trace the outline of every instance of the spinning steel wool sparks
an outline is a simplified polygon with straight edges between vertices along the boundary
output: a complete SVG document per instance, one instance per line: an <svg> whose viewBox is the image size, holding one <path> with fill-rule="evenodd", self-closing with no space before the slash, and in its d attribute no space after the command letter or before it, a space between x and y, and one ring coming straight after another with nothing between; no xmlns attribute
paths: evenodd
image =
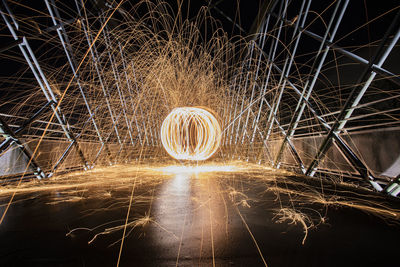
<svg viewBox="0 0 400 267"><path fill-rule="evenodd" d="M180 108L176 108L164 119L161 129L161 137L162 143L166 151L174 158L180 160L205 160L209 158L218 150L221 140L221 128L217 119L208 111L202 108L194 107L184 107Z"/></svg>
<svg viewBox="0 0 400 267"><path fill-rule="evenodd" d="M37 1L1 0L0 5L0 134L0 219L0 266L81 266L196 266L391 266L397 264L396 249L400 234L400 67L400 5L394 1L380 1L378 9L372 1L341 0L317 1L308 0L294 1L275 0L255 1L204 0L200 1L164 0Z"/></svg>

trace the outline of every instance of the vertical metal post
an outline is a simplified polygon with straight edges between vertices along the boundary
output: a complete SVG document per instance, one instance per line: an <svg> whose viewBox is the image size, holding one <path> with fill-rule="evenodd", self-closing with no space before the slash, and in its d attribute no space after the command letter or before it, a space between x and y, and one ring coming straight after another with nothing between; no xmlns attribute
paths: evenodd
<svg viewBox="0 0 400 267"><path fill-rule="evenodd" d="M281 86L280 92L277 100L274 104L276 109L274 110L275 116L278 110L283 93L286 87L286 83L287 79L290 74L290 71L293 64L294 58L296 54L301 35L301 32L298 32L300 21L303 27L306 20L307 15L311 4L311 0L309 1L303 16L303 10L305 6L305 0L303 0L295 25L291 40L296 40L294 46L292 42L289 45L288 51L290 51L290 48L293 46L293 50L290 56L290 60L287 56L285 63L278 86ZM269 137L273 126L273 121L269 124L269 128L267 134L266 141ZM285 19L285 16L279 16L282 24ZM283 140L287 140L286 135ZM307 87L307 82L306 85Z"/></svg>
<svg viewBox="0 0 400 267"><path fill-rule="evenodd" d="M257 116L253 123L253 128L254 128L251 140L250 142L253 143L255 137L256 129L255 125L258 125L259 120L261 115L261 111L263 106L263 102L261 99L258 111ZM271 72L272 68L270 67L266 78L260 87L260 97L263 99L266 93L266 90ZM264 38L266 38L270 17L270 13L268 13L267 16L264 31ZM272 50L275 45L274 46L274 41L276 42L278 41L275 39L272 44L270 48L270 53L268 53L268 57L267 62L271 61ZM275 5L278 1L275 1L274 5L271 11L274 9Z"/></svg>
<svg viewBox="0 0 400 267"><path fill-rule="evenodd" d="M125 97L124 96L121 88L120 87L121 82L117 67L116 66L114 58L111 52L112 47L110 42L111 42L107 27L104 27L103 33L104 35L105 42L107 49L107 54L108 54L113 73L115 81L115 85L117 89L121 104L121 106L125 120L125 122L127 126L132 146L136 145L135 144L130 122L127 116L126 107Z"/></svg>
<svg viewBox="0 0 400 267"><path fill-rule="evenodd" d="M230 138L229 132L231 117L232 119L232 115L234 100L234 87L236 83L236 79L237 77L236 75L231 79L230 84L228 91L229 93L229 97L227 97L228 101L228 103L227 107L229 111L229 116L230 117L226 116L223 126L224 124L224 130L223 130L225 138L224 146L225 145L227 145Z"/></svg>
<svg viewBox="0 0 400 267"><path fill-rule="evenodd" d="M236 92L236 102L235 99L235 94L232 94L232 107L234 102L235 103L235 107L233 113L233 117L236 116L236 111L238 103L239 97L239 92ZM233 119L233 125L231 127L231 132L229 136L230 136L229 141L229 145L232 145L233 134L234 130L234 125L235 121ZM234 82L232 88L232 89L235 93L236 82L237 78L237 75L240 75L239 84L241 81L241 74L237 74L235 77ZM231 118L230 116L229 122L232 122ZM232 124L230 123L229 123L230 125ZM229 131L229 126L228 129Z"/></svg>
<svg viewBox="0 0 400 267"><path fill-rule="evenodd" d="M379 184L374 181L375 179L370 173L367 168L364 164L344 141L340 136L333 132L333 137L335 140L338 147L346 158L355 169L372 185L379 191L383 190L382 189ZM299 97L303 99L304 103L306 103L309 110L317 119L323 127L325 127L328 132L331 128L329 125L318 113L307 100L304 99L304 96L288 78L287 83L291 86ZM278 69L280 68L274 64L271 65L279 72L282 73L282 70Z"/></svg>
<svg viewBox="0 0 400 267"><path fill-rule="evenodd" d="M27 37L22 37L22 42L18 45L22 53L44 94L48 102L52 101L52 108L55 116L62 128L64 133L71 143L73 143L83 164L84 168L88 168L88 164L79 145L76 141L68 123L64 121L65 117L61 111L56 98L31 48L26 38ZM2 17L11 33L13 37L17 42L20 38L17 34L19 26L14 17L5 0L2 1L8 13L4 12L0 7L0 12ZM8 19L10 17L14 24L11 23Z"/></svg>
<svg viewBox="0 0 400 267"><path fill-rule="evenodd" d="M307 79L305 86L302 93L303 96L305 92L308 85L310 83L307 93L306 97L304 99L308 101L309 97L310 97L327 55L329 51L329 47L326 42L332 42L336 34L338 28L340 24L348 4L348 0L345 1L342 7L339 15L336 21L336 23L331 33L329 33L330 29L332 26L338 10L341 3L341 1L339 0L336 5L335 9L332 15L322 41ZM298 124L301 118L306 105L307 104L303 103L303 97L301 97L298 102L293 116L288 128L288 134L287 138L284 138L282 142L278 153L276 157L274 165L279 168L281 156L282 156L286 143L294 134ZM313 70L314 72L315 65L318 60L321 54L321 58L314 74L312 75ZM300 28L303 28L305 20L304 19ZM309 77L313 77L312 81L309 83ZM297 40L299 40L301 32L299 32L299 36ZM298 28L296 26L295 32ZM289 76L287 74L286 78Z"/></svg>
<svg viewBox="0 0 400 267"><path fill-rule="evenodd" d="M250 99L250 103L254 102L253 101L255 90L256 84L256 80L257 82L260 67L262 55L263 55L262 51L264 48L266 36L265 34L263 35L261 35L261 37L259 41L261 43L257 46L260 47L259 55L257 61L257 66L253 84L252 89L252 91ZM242 141L241 143L243 144L245 135L246 130L247 132L247 128L250 112L250 108L247 113L246 120L243 128ZM263 31L263 27L261 27L261 34ZM264 25L265 27L268 25Z"/></svg>
<svg viewBox="0 0 400 267"><path fill-rule="evenodd" d="M255 45L255 43L252 39L251 44L250 54L248 60L248 64L246 70L246 78L245 83L243 87L243 95L241 103L241 105L240 113L241 115L244 107L245 98L247 89L247 84L249 79L250 71L250 67L252 62L254 49ZM236 133L235 142L236 145L239 135L240 127L242 116L239 117ZM240 88L241 84L239 84L239 90L240 92Z"/></svg>
<svg viewBox="0 0 400 267"><path fill-rule="evenodd" d="M141 131L137 121L136 114L136 110L134 106L132 96L133 98L133 92L131 86L131 81L127 74L127 66L124 54L120 42L118 42L119 49L121 56L126 83L128 90L130 96L129 97L131 104L131 110L133 115L132 116L136 126L138 134L140 145L143 145L143 143L141 135Z"/></svg>
<svg viewBox="0 0 400 267"><path fill-rule="evenodd" d="M116 116L114 124L111 127L111 129L113 129L117 126L119 122L119 118L121 117L122 111ZM94 160L94 164L97 161L103 149L103 145L98 152ZM111 130L106 138L105 139L105 143L109 143L108 142L113 132L113 130L112 130Z"/></svg>
<svg viewBox="0 0 400 267"><path fill-rule="evenodd" d="M94 113L92 113L90 106L88 102L80 81L80 77L78 72L76 70L77 63L72 52L72 48L67 34L63 25L61 17L55 4L54 0L51 0L52 4L49 3L49 0L45 0L46 5L51 16L53 23L57 28L57 32L61 43L68 60L68 62L73 73L74 77L79 89L92 122L99 140L102 146L105 146L108 156L111 157L111 154L108 148L107 144L105 144L100 133L96 122L94 117Z"/></svg>
<svg viewBox="0 0 400 267"><path fill-rule="evenodd" d="M332 143L332 137L336 140L339 132L339 128L342 124L344 126L343 120L347 116L351 115L354 103L358 103L372 81L376 74L371 67L377 60L381 67L394 46L400 38L400 29L399 25L400 21L400 12L399 10L392 23L386 32L384 37L381 41L375 55L365 70L360 77L357 83L359 86L354 87L348 98L337 117L335 122L330 129L327 135L319 148L317 153L307 170L306 175L314 175L316 167ZM365 179L369 180L376 190L381 191L382 187L372 180L369 170L360 168L360 171L363 175ZM393 30L397 30L395 36L385 50L385 43L388 41ZM361 85L363 80L367 79L361 87ZM378 58L382 51L384 51L382 55ZM351 112L348 112L350 108Z"/></svg>
<svg viewBox="0 0 400 267"><path fill-rule="evenodd" d="M279 40L283 24L283 20L278 20L277 23L279 22L278 31L277 36L276 36L274 45L270 46L273 51L272 54L270 50L270 52L271 58L267 61L272 62L274 62L275 58L275 56L279 42ZM272 108L269 113L269 115L267 121L268 128L267 133L265 140L266 141L268 141L270 133L271 133L272 127L274 121L272 116L276 116L275 105L278 103L274 102ZM286 14L287 6L288 5L287 0L281 2L280 11L282 18L285 18ZM271 74L272 68L269 68L265 84L268 84L269 79ZM287 61L286 59L285 63L285 67L286 67ZM262 101L260 104L260 108L261 110ZM280 79L279 84L282 83ZM282 80L282 75L281 78Z"/></svg>
<svg viewBox="0 0 400 267"><path fill-rule="evenodd" d="M141 106L139 104L136 109L139 108L140 114L142 121L143 128L144 132L144 137L143 144L144 144L146 140L147 145L148 144L149 144L148 136L147 134L147 130L145 122L143 118L143 111ZM139 94L138 78L137 80L135 69L134 62L131 61L132 75L133 73L134 82L136 90L136 93ZM143 88L142 89L143 91Z"/></svg>
<svg viewBox="0 0 400 267"><path fill-rule="evenodd" d="M93 41L89 32L85 24L86 18L83 18L81 14L79 0L75 0L79 16L81 17L82 21L81 25L85 35L88 45L90 49L90 53L95 67L97 76L105 98L106 103L110 116L113 127L119 144L121 144L121 140L119 134L118 129L116 126L114 115L110 102L108 95L108 93L104 85L103 79L103 75L99 66L98 67L99 58L95 43L93 45Z"/></svg>
<svg viewBox="0 0 400 267"><path fill-rule="evenodd" d="M23 130L36 120L37 116L38 117L47 109L53 104L53 101L49 101L51 102L48 102L41 108L31 117L22 123L22 124L19 128L14 131L13 131L15 135L16 136L20 135ZM0 145L0 155L2 155L3 151L6 150L13 141L13 139L11 138L7 138L6 136L6 140L3 141Z"/></svg>
<svg viewBox="0 0 400 267"><path fill-rule="evenodd" d="M39 179L46 177L45 173L36 162L33 155L32 154L17 137L10 127L9 127L5 121L0 117L0 135L3 135L6 139L5 141L8 143L15 143L24 155L28 158L29 164L32 168L36 177Z"/></svg>

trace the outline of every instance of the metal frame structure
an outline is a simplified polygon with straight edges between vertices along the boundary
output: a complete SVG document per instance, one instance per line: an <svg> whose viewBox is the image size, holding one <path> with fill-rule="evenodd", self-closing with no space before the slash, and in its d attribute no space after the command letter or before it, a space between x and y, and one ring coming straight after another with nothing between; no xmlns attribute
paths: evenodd
<svg viewBox="0 0 400 267"><path fill-rule="evenodd" d="M276 168L289 165L284 161L288 151L295 162L293 166L302 174L311 176L324 171L320 165L331 147L337 149L354 171L353 175L363 180L366 187L395 196L400 195L400 176L389 179L373 173L357 150L346 138L348 122L367 115L353 115L357 110L386 99L380 99L364 103L360 103L377 76L399 87L400 83L399 75L386 68L384 64L400 39L400 9L377 46L371 59L367 59L337 44L337 36L350 2L346 0L332 1L324 17L327 23L322 34L315 33L309 28L313 4L312 0L303 0L295 5L289 0L266 1L260 9L260 13L252 27L251 38L240 61L240 68L231 76L229 95L223 108L224 135L223 142L224 146L236 146L231 154L223 152L224 158L244 157L236 155L238 147L247 144L256 150L259 143L265 153L267 163ZM92 100L84 81L78 58L74 51L66 25L74 20L63 19L54 0L44 0L52 25L46 31L50 32L55 30L64 53L76 87L84 104L87 120L84 126L91 125L96 138L95 143L100 146L93 160L89 163L78 142L85 127L80 126L81 133L75 134L59 104L59 97L55 94L30 45L28 38L19 31L19 24L6 2L2 0L1 15L14 40L0 48L0 53L18 46L46 99L46 104L14 132L4 120L0 120L0 133L6 138L0 146L0 154L14 142L30 160L30 164L38 178L50 177L64 161L74 147L79 156L81 164L85 169L93 167L104 150L110 163L125 149L137 146L160 146L156 123L146 116L140 105L136 105L132 96L146 89L140 86L142 77L137 77L135 63L128 60L124 47L124 43L113 35L111 26L105 25L104 10L97 10L100 19L96 22L104 26L101 33L103 43L99 44L89 26L90 22L84 11L83 1L75 0L76 12L88 49L88 55L93 65L95 79L103 95L111 130L107 133L102 132L96 112L99 108ZM47 175L34 159L35 157L19 138L22 131L50 107L69 144ZM345 102L334 111L325 112L319 108L315 96L318 92L317 85L329 58L333 54L339 54L364 67L350 91ZM315 135L321 140L314 154L306 158L298 148L299 133L306 127L300 124L316 120L314 127L321 129ZM307 59L308 70L295 76L296 61L305 43L305 37L318 43L317 48ZM114 80L108 85L105 77L107 67ZM217 10L220 15L227 16L214 3L208 8ZM119 145L115 156L111 150L112 145ZM285 106L290 100L295 104L288 110ZM113 103L112 94L119 99ZM234 22L234 27L245 30ZM296 14L291 20L288 14Z"/></svg>
<svg viewBox="0 0 400 267"><path fill-rule="evenodd" d="M5 0L2 1L3 6L0 8L0 12L3 19L7 26L15 41L19 43L18 46L25 59L34 75L41 89L53 111L53 112L65 135L71 143L70 147L74 146L77 151L82 163L84 169L88 168L89 164L86 160L84 155L73 133L70 128L69 124L65 121L65 117L57 103L57 99L53 91L32 50L26 37L21 37L19 34L19 25L10 9L7 4ZM69 154L70 148L68 148L63 155L64 158ZM34 155L29 158L32 163ZM52 172L55 171L54 167Z"/></svg>
<svg viewBox="0 0 400 267"><path fill-rule="evenodd" d="M288 144L301 172L312 177L316 173L319 163L331 145L335 144L342 154L363 179L372 185L375 190L383 191L394 196L398 195L400 191L399 184L399 178L391 180L385 189L383 184L378 182L376 178L354 150L346 142L341 135L346 122L351 118L353 111L359 107L360 101L377 74L390 81L399 84L399 76L381 67L396 44L398 43L400 31L399 19L400 11L396 15L381 41L374 57L369 61L353 53L342 48L335 44L335 36L346 10L349 0L337 1L324 34L322 37L306 29L305 24L311 1L307 0L303 1L294 22L287 19L286 14L289 2L283 1L275 1L272 7L265 15L262 30L258 35L263 36L268 35L272 41L268 52L264 51L263 44L260 48L263 52L267 61L270 65L264 86L268 84L273 69L279 73L278 84L278 92L274 95L271 106L265 100L266 88L260 85L259 110L253 124L253 134L250 142L253 142L258 125L264 101L267 105L269 112L267 123L266 137L263 143L266 143L271 139L271 135L275 122L283 137L277 153L272 163L274 167L279 168L282 163L282 158L286 145ZM364 70L346 102L341 108L334 122L327 122L309 100L315 84L324 65L327 54L332 51L337 52L365 66ZM300 157L291 141L295 140L294 135L306 108L325 130L324 139L309 166L305 169ZM320 47L313 59L309 74L305 75L306 79L303 88L298 88L295 83L289 75L300 39L304 34L320 42ZM291 119L289 124L282 128L277 117L279 112L283 94L288 86L299 97L293 113L289 114ZM277 52L278 45L283 27L289 27L293 29L291 41L285 51ZM281 68L275 61L276 53L286 53L287 55ZM276 20L275 25L268 29L272 17ZM253 91L249 99L253 100Z"/></svg>

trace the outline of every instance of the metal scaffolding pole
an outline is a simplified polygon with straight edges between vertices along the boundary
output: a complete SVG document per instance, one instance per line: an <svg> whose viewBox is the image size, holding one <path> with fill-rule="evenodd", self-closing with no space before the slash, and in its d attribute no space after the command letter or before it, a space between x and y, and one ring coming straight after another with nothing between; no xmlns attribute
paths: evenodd
<svg viewBox="0 0 400 267"><path fill-rule="evenodd" d="M131 87L131 81L127 74L127 65L123 51L120 42L118 42L119 49L121 56L123 68L124 76L125 74L126 85L128 89L131 106L132 117L131 121L134 120L138 134L140 145L143 145L143 140L142 140L140 128L137 121L136 114L136 110L133 103L133 91ZM132 122L129 123L132 124ZM125 104L126 106L126 101Z"/></svg>
<svg viewBox="0 0 400 267"><path fill-rule="evenodd" d="M238 85L238 89L236 95L235 107L234 112L234 116L236 116L236 114L238 107L241 88L242 77L242 70L245 63L244 62L241 70L239 74L238 74L240 77ZM236 118L233 122L231 133L230 144L231 145L233 141L233 138L235 130L235 126ZM236 83L235 86L233 88L235 91ZM243 100L242 102L242 107L243 105ZM236 140L234 142L236 145ZM244 91L243 94L244 95L245 95ZM238 126L237 128L239 128ZM244 96L243 97L244 99Z"/></svg>
<svg viewBox="0 0 400 267"><path fill-rule="evenodd" d="M242 110L243 111L247 87L248 79L249 81L250 70L250 66L253 58L253 54L255 45L255 41L251 41L251 45L250 54L248 60L248 66L246 69L246 78L245 83L243 87L243 97L242 97L240 113L242 114ZM235 142L236 145L239 137L240 127L242 116L240 116L238 122L236 133ZM239 90L240 92L240 88L241 84L239 84Z"/></svg>
<svg viewBox="0 0 400 267"><path fill-rule="evenodd" d="M111 52L112 50L113 52L110 41L111 42L108 30L108 27L104 27L103 33L107 50L107 53L109 57L110 63L115 81L115 85L118 92L119 97L125 121L128 131L131 142L131 145L134 146L135 144L130 122L127 115L125 98L122 91L122 88L119 86L122 85L118 71L118 69L116 66L114 58Z"/></svg>
<svg viewBox="0 0 400 267"><path fill-rule="evenodd" d="M237 120L248 110L256 103L261 99L266 102L268 109L272 108L268 102L264 97L265 96L259 96L261 97L255 100L251 103L240 113L234 118L226 128L226 129ZM299 166L300 170L305 170L304 165L302 162L300 157L294 146L293 146L291 142L289 142L290 147L294 157ZM284 129L280 126L279 122L275 116L274 115L273 119L276 120L277 125L283 136L287 135ZM272 158L269 151L267 144L267 142L263 142L266 149L269 154L270 158ZM271 160L271 166L273 162Z"/></svg>
<svg viewBox="0 0 400 267"><path fill-rule="evenodd" d="M38 111L30 118L25 120L22 124L18 129L14 131L15 136L19 136L24 129L30 125L47 109L53 104L53 101L49 101L51 102L48 102ZM2 155L3 151L5 151L9 146L12 143L13 139L11 138L6 138L0 145L0 155Z"/></svg>
<svg viewBox="0 0 400 267"><path fill-rule="evenodd" d="M269 80L271 73L271 68L268 68L268 73L266 78L260 87L260 96L265 96ZM260 104L258 110L257 116L254 122L254 124L258 125L261 114L261 112L263 105L263 101L260 101ZM266 39L270 18L270 13L267 13L267 17L265 22L264 33ZM268 53L268 57L267 61L268 63L271 59L270 57L276 53L271 51L273 51L274 44L272 44L270 48L270 52ZM253 125L253 129L254 128L252 137L251 142L252 143L254 142L255 134L255 125ZM271 10L274 10L275 6L276 5L278 1L274 1L274 3L272 6ZM277 42L277 39L275 39L274 42Z"/></svg>
<svg viewBox="0 0 400 267"><path fill-rule="evenodd" d="M326 40L325 43L328 47L346 57L352 60L365 66L368 66L370 62L362 57L340 47L333 42ZM376 64L371 64L371 70L382 76L382 77L391 81L400 86L400 77L397 75L387 70L382 67L377 66ZM306 35L320 42L323 42L324 38L308 30L304 27L300 27L300 31ZM285 22L285 26L294 27L290 20L282 20ZM271 13L272 16L279 18L278 14Z"/></svg>
<svg viewBox="0 0 400 267"><path fill-rule="evenodd" d="M96 47L88 30L86 27L85 22L87 22L86 18L82 17L82 15L80 9L80 5L78 0L75 0L76 6L77 6L78 14L81 17L82 21L81 25L85 35L88 45L90 49L90 53L95 67L97 76L104 95L107 107L110 115L111 121L115 131L118 142L119 143L121 144L121 142L118 130L116 126L115 121L113 110L112 110L107 91L104 84L102 71L98 65L99 59L98 53Z"/></svg>
<svg viewBox="0 0 400 267"><path fill-rule="evenodd" d="M264 48L266 36L267 35L263 34L260 39L259 42L258 47L260 47L261 51L259 51L259 55L257 61L257 66L256 73L254 78L254 82L252 87L252 91L250 99L250 103L252 103L254 97L256 85L256 82L258 77L261 61L261 60L263 53L261 52ZM242 141L242 145L244 141L245 134L247 131L246 129L248 124L250 112L250 109L249 109L246 117L246 121L243 128ZM263 32L262 29L260 34Z"/></svg>
<svg viewBox="0 0 400 267"><path fill-rule="evenodd" d="M53 166L51 171L48 176L48 177L52 177L55 173L58 168L65 160L70 152L73 145L73 143L71 143L65 150L54 166ZM96 115L95 114L97 110L97 107L91 116L85 121L85 122L82 127L83 130L89 121L91 121L92 117ZM79 139L82 134L82 132L76 136L76 141ZM93 161L92 164L91 168L93 168L95 161ZM103 147L105 146L100 146Z"/></svg>
<svg viewBox="0 0 400 267"><path fill-rule="evenodd" d="M27 149L21 141L20 141L16 135L3 119L0 116L0 135L7 139L4 141L7 142L7 147L8 147L13 143L15 143L22 153L26 156L28 160L29 166L31 166L34 172L35 176L39 179L45 178L46 176L45 172L42 170L35 160L33 155L28 148Z"/></svg>
<svg viewBox="0 0 400 267"><path fill-rule="evenodd" d="M304 99L308 101L309 97L310 97L313 90L315 84L319 76L322 67L325 61L327 55L329 51L329 47L326 43L326 41L332 42L335 36L344 14L348 4L348 0L344 2L332 31L330 32L331 27L332 27L341 2L340 0L339 0L336 5L335 9L332 15L324 36L310 71L302 93L302 96L307 91L306 97ZM280 164L281 157L285 148L287 141L292 138L296 130L296 128L303 114L306 105L303 101L303 98L300 98L297 105L288 128L288 136L284 138L282 142L278 153L275 160L274 166L279 168ZM303 20L301 27L304 27L305 20ZM310 77L313 77L312 81L309 80ZM319 63L317 67L316 66L319 58ZM295 32L299 28L295 27ZM299 37L300 39L301 30L299 33ZM288 77L288 72L285 76ZM315 73L313 73L315 68Z"/></svg>
<svg viewBox="0 0 400 267"><path fill-rule="evenodd" d="M234 102L235 103L235 107L233 113L233 118L236 114L237 106L239 97L239 93L237 91L236 96L236 102L235 99L235 94L232 94L232 107ZM231 132L229 136L229 145L232 145L233 134L234 132L234 123L231 127ZM234 79L234 82L232 88L230 89L234 91L236 86L237 74ZM227 129L229 133L229 125L231 125L231 123L229 123L228 127ZM241 80L241 76L240 74L240 78L239 83ZM230 122L231 122L231 115L229 121Z"/></svg>
<svg viewBox="0 0 400 267"><path fill-rule="evenodd" d="M386 32L384 37L381 41L379 46L373 58L368 66L361 75L356 84L360 84L354 88L343 106L333 125L330 129L326 137L319 148L317 153L307 170L307 175L312 175L315 173L315 169L326 152L332 143L332 138L338 135L338 134L344 126L347 120L351 115L355 107L359 102L373 80L376 74L371 68L372 65L377 63L379 67L383 64L400 37L400 12L399 10L391 25ZM381 191L383 190L381 186L375 182L374 182L368 169L360 169L360 174L372 184L376 190ZM385 50L385 46L389 39L393 31L396 33Z"/></svg>
<svg viewBox="0 0 400 267"><path fill-rule="evenodd" d="M272 129L272 128L274 121L273 117L277 115L277 111L281 97L282 93L280 92L277 97L277 100L273 102L272 107L272 108L269 113L267 121L268 128L265 140L267 142L270 136ZM271 46L271 50L273 46L273 50L272 55L270 61L273 62L275 61L275 57L279 42L280 36L280 35L282 31L283 22L278 20L277 23L279 22L278 31L277 35L275 38L275 44ZM281 2L280 13L282 18L285 18L286 16L287 9L288 5L288 1L286 0ZM279 88L282 82L283 75L281 75L277 88ZM267 79L268 81L271 73L271 68L269 68L268 75L267 74ZM288 61L286 57L286 59L284 65L284 70L286 69Z"/></svg>
<svg viewBox="0 0 400 267"><path fill-rule="evenodd" d="M230 106L228 103L229 114L229 118L225 119L224 124L224 130L225 140L224 145L227 145L230 138L229 131L229 125L231 124L227 124L231 121L232 117L232 115L234 100L234 92L233 90L235 86L237 77L235 76L231 81L229 88L229 96L228 100L230 104Z"/></svg>
<svg viewBox="0 0 400 267"><path fill-rule="evenodd" d="M105 146L106 151L108 156L111 158L111 154L107 145L105 144L101 135L94 117L95 117L91 110L90 106L88 102L82 86L80 80L80 76L76 69L77 64L73 54L71 45L67 34L63 25L62 20L55 3L54 0L51 0L51 5L48 0L44 0L51 16L53 23L56 28L60 41L62 45L75 79L86 107L99 140L102 146Z"/></svg>
<svg viewBox="0 0 400 267"><path fill-rule="evenodd" d="M122 111L121 111L116 118L114 123L116 123L111 126L111 129L115 128L114 127L118 125L119 121L120 116L121 118ZM103 145L98 152L94 160L94 164L97 161L103 149ZM111 130L109 134L108 135L105 139L105 143L109 143L108 142L113 132L113 130Z"/></svg>
<svg viewBox="0 0 400 267"><path fill-rule="evenodd" d="M143 140L143 142L144 144L146 140L147 145L148 144L150 143L148 139L147 130L146 126L145 121L143 118L143 111L141 106L139 104L137 108L139 108L141 119L142 117L142 125L144 132L144 136L145 140ZM139 94L138 78L137 80L136 75L134 63L135 62L131 61L131 64L134 81L135 86L136 90L136 93Z"/></svg>
<svg viewBox="0 0 400 267"><path fill-rule="evenodd" d="M357 170L362 176L368 174L368 181L378 190L381 186L375 182L375 178L369 173L364 173L367 168L365 165L352 150L338 134L334 133L333 136L340 151L342 151L347 160L349 161L353 168ZM304 99L304 96L296 86L287 79L287 82L300 98L303 98L304 104L305 102L309 110L326 130L329 131L331 127L318 113L312 106L310 102ZM283 72L280 68L274 64L271 65L279 72Z"/></svg>
<svg viewBox="0 0 400 267"><path fill-rule="evenodd" d="M22 53L37 81L48 102L52 101L51 107L52 107L55 116L62 128L64 133L71 143L73 143L75 148L76 149L84 167L84 168L88 168L88 164L78 143L77 143L68 123L64 119L65 117L61 111L56 98L43 72L40 67L39 63L36 58L30 46L26 37L19 37L18 34L19 26L7 4L5 0L1 1L7 12L0 8L1 15L13 37L15 41L22 39L22 42L18 45ZM8 19L11 18L12 22Z"/></svg>
<svg viewBox="0 0 400 267"><path fill-rule="evenodd" d="M291 141L290 139L288 142L290 150L299 167L300 171L304 174L306 170L304 164L301 159L297 151ZM287 133L284 129L280 124L277 117L274 114L273 118L275 121L284 138L287 138ZM271 105L268 102L263 95L262 100L263 102L264 100L266 104L268 108L268 109L272 109ZM267 144L266 140L264 140L264 143ZM273 164L273 161L270 162Z"/></svg>
<svg viewBox="0 0 400 267"><path fill-rule="evenodd" d="M333 136L336 142L335 143L340 150L344 155L351 165L367 180L379 191L380 187L374 180L376 179L369 173L366 173L367 168L365 165L339 135L335 133ZM328 132L331 128L327 122L326 123L322 117L314 110L312 106L304 96L304 92L302 93L291 83L288 77L285 77L289 86L293 88L296 93L300 98L299 102L303 101L305 105L309 108L310 111L325 128ZM282 70L272 61L268 58L269 63L281 74L285 71ZM276 16L278 19L282 16ZM284 21L284 18L279 20Z"/></svg>

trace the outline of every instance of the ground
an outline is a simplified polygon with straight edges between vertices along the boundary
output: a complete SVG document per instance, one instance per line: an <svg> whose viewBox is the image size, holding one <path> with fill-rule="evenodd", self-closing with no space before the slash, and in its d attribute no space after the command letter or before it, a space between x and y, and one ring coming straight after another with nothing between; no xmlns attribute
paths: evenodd
<svg viewBox="0 0 400 267"><path fill-rule="evenodd" d="M396 262L397 246L400 235L398 220L398 209L385 203L384 198L373 196L365 199L362 192L340 185L330 185L321 183L319 187L302 181L303 177L251 164L233 162L193 166L142 164L96 168L87 172L78 172L52 178L46 181L35 181L14 185L3 186L0 190L1 214L5 212L13 193L15 196L0 227L0 266L118 266L220 266L388 266Z"/></svg>

